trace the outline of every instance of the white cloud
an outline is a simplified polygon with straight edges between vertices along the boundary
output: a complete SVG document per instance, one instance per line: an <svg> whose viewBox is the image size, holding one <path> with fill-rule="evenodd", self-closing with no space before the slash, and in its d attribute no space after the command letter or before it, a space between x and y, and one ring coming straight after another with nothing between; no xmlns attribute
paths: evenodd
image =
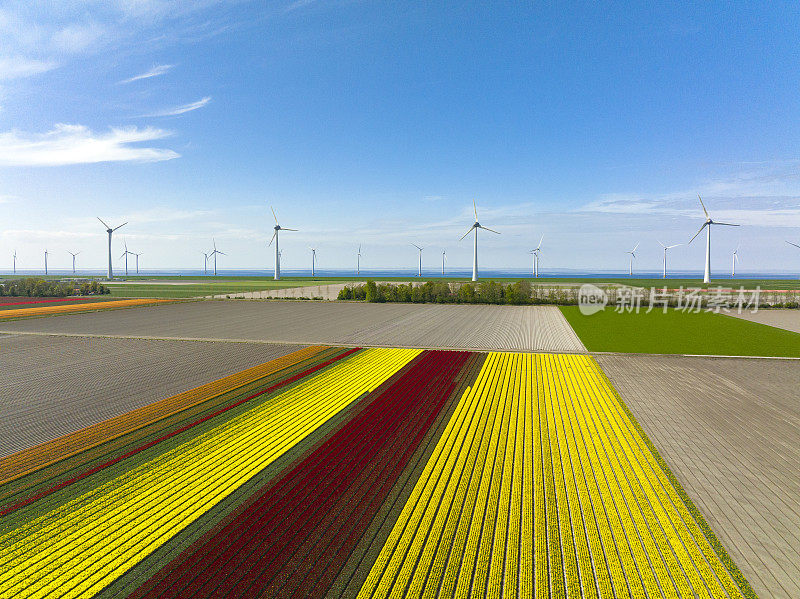
<svg viewBox="0 0 800 599"><path fill-rule="evenodd" d="M140 128L135 127L113 128L107 133L97 134L82 125L57 124L54 129L44 134L26 134L13 131L0 134L0 165L11 166L53 166L107 162L131 161L138 162L151 162L168 160L179 157L178 153L168 149L148 147L139 147L131 144L158 140L169 136L170 132L150 127Z"/></svg>
<svg viewBox="0 0 800 599"><path fill-rule="evenodd" d="M145 72L127 79L123 80L118 83L125 84L140 80L146 79L163 75L171 69L172 69L174 65L157 65Z"/></svg>
<svg viewBox="0 0 800 599"><path fill-rule="evenodd" d="M56 67L55 62L29 59L17 56L18 57L0 57L0 80L7 80L27 77L48 71Z"/></svg>
<svg viewBox="0 0 800 599"><path fill-rule="evenodd" d="M211 96L207 96L197 101L189 104L141 116L148 117L158 117L175 116L199 109L207 105L211 100Z"/></svg>

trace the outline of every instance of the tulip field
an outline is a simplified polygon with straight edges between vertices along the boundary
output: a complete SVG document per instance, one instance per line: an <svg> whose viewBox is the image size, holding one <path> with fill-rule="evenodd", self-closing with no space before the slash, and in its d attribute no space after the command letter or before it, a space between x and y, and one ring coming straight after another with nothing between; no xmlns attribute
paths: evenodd
<svg viewBox="0 0 800 599"><path fill-rule="evenodd" d="M0 597L538 597L755 597L752 590L593 358L583 355L311 346L0 460Z"/></svg>
<svg viewBox="0 0 800 599"><path fill-rule="evenodd" d="M109 300L78 298L23 298L18 301L4 301L0 306L0 321L22 317L45 316L118 308L141 306L169 302L173 300L143 299ZM14 300L17 298L5 298L5 300Z"/></svg>

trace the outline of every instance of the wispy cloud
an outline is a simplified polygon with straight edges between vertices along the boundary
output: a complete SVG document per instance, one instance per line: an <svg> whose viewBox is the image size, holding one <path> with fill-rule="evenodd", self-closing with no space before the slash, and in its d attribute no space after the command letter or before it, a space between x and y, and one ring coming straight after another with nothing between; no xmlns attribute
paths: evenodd
<svg viewBox="0 0 800 599"><path fill-rule="evenodd" d="M162 117L179 115L196 110L205 106L211 101L211 96L207 96L197 101L170 109L168 109L149 114L141 115L144 117Z"/></svg>
<svg viewBox="0 0 800 599"><path fill-rule="evenodd" d="M95 133L81 125L57 124L53 130L43 134L28 134L15 131L0 133L0 165L11 166L54 166L108 162L152 162L168 160L179 157L179 154L169 149L149 147L140 147L133 144L158 140L169 136L171 132L151 127L139 128L135 127L113 128L108 133Z"/></svg>
<svg viewBox="0 0 800 599"><path fill-rule="evenodd" d="M51 70L57 65L54 62L48 61L35 60L22 57L0 57L0 81L27 77Z"/></svg>
<svg viewBox="0 0 800 599"><path fill-rule="evenodd" d="M163 75L173 68L174 65L158 65L145 72L127 79L125 79L119 82L121 84L125 84L140 80L151 78Z"/></svg>

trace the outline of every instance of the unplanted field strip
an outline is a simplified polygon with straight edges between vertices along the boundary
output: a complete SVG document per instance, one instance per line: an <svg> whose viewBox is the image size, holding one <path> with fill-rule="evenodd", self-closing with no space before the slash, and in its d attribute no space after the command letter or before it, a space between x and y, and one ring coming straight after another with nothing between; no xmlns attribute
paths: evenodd
<svg viewBox="0 0 800 599"><path fill-rule="evenodd" d="M170 414L208 400L218 395L235 389L313 356L322 350L323 346L314 346L294 352L288 355L217 380L178 394L51 441L11 455L0 460L0 485L46 465L110 440L136 429L147 425Z"/></svg>
<svg viewBox="0 0 800 599"><path fill-rule="evenodd" d="M0 593L11 596L43 597L55 591L61 596L71 597L96 593L119 574L119 569L128 569L273 460L330 416L379 384L419 352L412 350L365 350L312 377L255 409L235 418L200 438L174 449L158 459L124 475L121 481L101 486L93 492L0 537Z"/></svg>
<svg viewBox="0 0 800 599"><path fill-rule="evenodd" d="M581 356L490 354L474 386L466 392L361 590L358 597L456 597L479 596L568 597L591 596L743 597L742 593L621 406L592 359Z"/></svg>

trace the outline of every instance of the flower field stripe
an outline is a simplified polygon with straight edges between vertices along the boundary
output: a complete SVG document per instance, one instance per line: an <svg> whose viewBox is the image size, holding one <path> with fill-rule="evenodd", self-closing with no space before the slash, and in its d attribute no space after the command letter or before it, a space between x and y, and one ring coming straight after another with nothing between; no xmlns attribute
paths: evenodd
<svg viewBox="0 0 800 599"><path fill-rule="evenodd" d="M315 357L327 349L323 346L311 346L186 391L177 394L53 440L0 459L0 498L10 482L50 465L149 425L168 416L210 400L260 379Z"/></svg>
<svg viewBox="0 0 800 599"><path fill-rule="evenodd" d="M30 301L18 301L14 302L0 301L0 306L19 305L39 304L44 303L54 303L61 302L76 301L76 298L68 297L62 298L55 298L39 299Z"/></svg>
<svg viewBox="0 0 800 599"><path fill-rule="evenodd" d="M606 421L617 436L624 451L619 453L629 459L631 466L648 478L652 492L658 499L651 499L652 504L660 499L662 505L691 556L698 573L703 577L704 584L713 596L743 597L742 592L706 538L701 529L658 464L636 428L619 405L616 395L606 386L604 378L598 375L599 368L593 361L581 365L581 374L590 381L597 413ZM689 564L683 564L684 570L689 568ZM704 592L701 586L699 593Z"/></svg>
<svg viewBox="0 0 800 599"><path fill-rule="evenodd" d="M164 299L141 299L114 300L101 302L95 302L50 306L37 306L28 308L0 310L0 320L23 317L55 315L68 313L129 307L167 303L173 302L176 300Z"/></svg>
<svg viewBox="0 0 800 599"><path fill-rule="evenodd" d="M120 462L162 442L178 435L192 428L259 396L273 392L281 387L291 384L359 350L354 348L298 374L292 376L240 400L218 409L213 412L170 432L112 459L106 461L79 474L40 491L33 495L0 510L0 518L17 510L66 487L99 472L104 469Z"/></svg>
<svg viewBox="0 0 800 599"><path fill-rule="evenodd" d="M198 546L186 562L175 561L170 567L172 572L144 596L254 596L262 592L272 596L323 596L372 517L436 417L455 384L453 379L468 358L467 353L425 352L396 382L377 397L365 399L369 405L315 452L264 494L223 531ZM426 388L419 385L420 380L430 381Z"/></svg>
<svg viewBox="0 0 800 599"><path fill-rule="evenodd" d="M365 350L275 396L272 400L225 423L199 439L176 448L152 464L147 464L127 474L106 498L105 493L112 485L98 487L87 506L77 500L0 539L0 552L4 557L0 578L0 593L41 597L55 590L61 596L93 595L123 570L128 569L269 463L333 414L379 384L417 354L417 350Z"/></svg>

